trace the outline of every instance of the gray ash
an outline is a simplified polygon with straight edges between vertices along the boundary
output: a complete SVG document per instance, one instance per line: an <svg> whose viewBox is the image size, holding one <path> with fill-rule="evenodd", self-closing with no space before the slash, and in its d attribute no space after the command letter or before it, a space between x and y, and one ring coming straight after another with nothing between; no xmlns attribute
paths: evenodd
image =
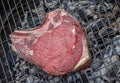
<svg viewBox="0 0 120 83"><path fill-rule="evenodd" d="M1 81L5 83L5 77L6 75L8 81L13 81L13 79L15 83L49 83L47 82L54 83L61 83L66 82L71 83L75 82L76 83L119 83L120 81L120 31L119 27L120 23L120 13L119 6L120 8L119 0L81 0L83 1L75 0L57 0L59 1L47 0L40 1L38 0L34 4L32 0L29 0L28 3L30 6L30 10L26 3L23 4L23 8L19 3L18 8L18 12L19 14L16 13L17 11L15 10L12 11L14 17L11 16L13 15L9 15L9 19L4 25L4 30L1 31L0 36L0 50L1 48L0 52L0 63L0 72L1 70L0 75ZM88 42L92 58L92 62L90 65L90 67L81 72L79 71L67 74L66 76L52 76L46 73L37 67L20 58L17 54L10 50L10 46L9 45L10 41L6 39L8 38L9 40L9 34L13 31L17 29L21 29L32 28L43 23L45 18L45 14L51 10L53 10L57 8L63 8L77 18L82 25L85 29L87 33L88 37ZM5 70L6 74L3 76ZM23 0L22 3L27 1ZM11 26L11 30L10 30L10 26ZM5 48L5 52L4 54L4 50ZM10 25L7 24L10 23ZM6 32L7 34L4 33Z"/></svg>

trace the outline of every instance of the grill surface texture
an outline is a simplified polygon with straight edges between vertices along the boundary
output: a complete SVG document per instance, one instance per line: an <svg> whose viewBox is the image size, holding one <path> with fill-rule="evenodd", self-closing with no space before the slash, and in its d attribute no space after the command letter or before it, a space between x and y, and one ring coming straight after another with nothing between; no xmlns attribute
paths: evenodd
<svg viewBox="0 0 120 83"><path fill-rule="evenodd" d="M120 83L120 1L118 0L0 0L0 9L1 7L0 16L0 83ZM92 59L90 65L85 69L71 73L68 74L64 76L51 76L32 64L29 63L20 58L16 53L12 51L10 47L11 43L9 36L10 34L16 30L26 29L28 28L32 28L43 23L44 22L46 13L53 10L57 9L58 8L63 9L65 10L77 18L77 19L84 28L87 33L87 35L88 43Z"/></svg>

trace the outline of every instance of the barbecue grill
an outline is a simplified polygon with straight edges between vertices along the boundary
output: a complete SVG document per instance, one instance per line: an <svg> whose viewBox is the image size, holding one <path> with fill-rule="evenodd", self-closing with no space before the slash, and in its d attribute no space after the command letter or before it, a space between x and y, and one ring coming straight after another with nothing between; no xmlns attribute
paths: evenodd
<svg viewBox="0 0 120 83"><path fill-rule="evenodd" d="M120 83L120 1L118 0L1 0L0 3L0 9L1 7L0 14L0 83ZM88 43L92 58L91 62L89 66L83 70L70 73L64 76L51 76L32 64L29 63L18 57L16 53L11 50L10 46L11 42L9 38L10 33L11 33L15 30L17 30L29 28L42 24L45 18L45 14L50 11L55 9L58 8L65 9L65 10L70 13L77 18L84 28L87 33Z"/></svg>

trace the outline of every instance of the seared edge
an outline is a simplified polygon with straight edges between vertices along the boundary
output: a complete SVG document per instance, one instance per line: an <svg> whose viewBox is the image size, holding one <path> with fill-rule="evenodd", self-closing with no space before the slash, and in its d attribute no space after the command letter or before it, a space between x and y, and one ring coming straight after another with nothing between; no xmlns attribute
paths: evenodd
<svg viewBox="0 0 120 83"><path fill-rule="evenodd" d="M84 66L89 63L90 63L91 58L88 46L87 36L86 31L82 28L84 33L82 43L83 41L83 49L82 56L74 68L73 71L75 71L79 69L83 68L83 66Z"/></svg>

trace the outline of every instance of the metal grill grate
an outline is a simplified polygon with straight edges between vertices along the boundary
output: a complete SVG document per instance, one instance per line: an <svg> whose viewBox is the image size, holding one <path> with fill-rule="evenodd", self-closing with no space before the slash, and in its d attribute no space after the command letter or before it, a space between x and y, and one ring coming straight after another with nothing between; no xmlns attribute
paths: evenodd
<svg viewBox="0 0 120 83"><path fill-rule="evenodd" d="M118 0L35 0L5 0L1 0L0 3L1 7L0 22L0 82L5 83L58 83L119 83L120 81L120 25L120 1ZM92 62L90 65L90 67L80 72L80 71L68 74L65 76L61 76L57 77L49 75L44 72L32 64L26 62L17 56L17 54L13 52L10 48L10 45L9 34L13 32L14 30L19 29L31 28L40 24L42 24L45 18L45 13L55 9L57 8L63 8L77 18L82 25L85 29L87 33L88 37L89 46L91 53L92 58Z"/></svg>

